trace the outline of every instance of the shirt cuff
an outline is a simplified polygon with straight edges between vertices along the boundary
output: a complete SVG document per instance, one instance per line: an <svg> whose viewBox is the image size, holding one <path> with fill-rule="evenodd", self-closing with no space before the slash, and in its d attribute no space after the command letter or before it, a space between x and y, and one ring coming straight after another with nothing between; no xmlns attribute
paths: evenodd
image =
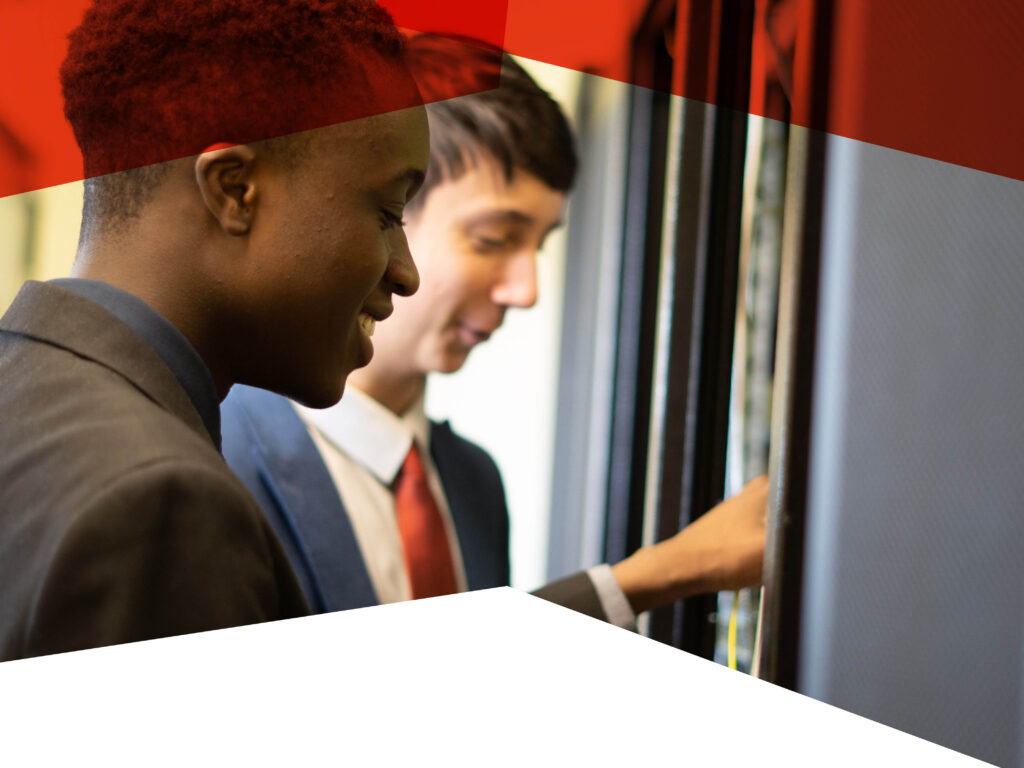
<svg viewBox="0 0 1024 768"><path fill-rule="evenodd" d="M635 630L636 626L636 615L630 605L626 596L615 577L609 565L603 564L588 569L586 572L592 583L608 622L616 626L626 629Z"/></svg>

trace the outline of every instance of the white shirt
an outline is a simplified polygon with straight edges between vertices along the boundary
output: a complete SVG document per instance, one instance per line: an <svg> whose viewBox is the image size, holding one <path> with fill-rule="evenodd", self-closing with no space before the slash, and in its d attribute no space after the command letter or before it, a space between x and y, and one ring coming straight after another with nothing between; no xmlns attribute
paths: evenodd
<svg viewBox="0 0 1024 768"><path fill-rule="evenodd" d="M351 523L372 584L380 604L412 599L395 513L394 482L414 440L419 448L428 481L446 530L458 591L467 591L466 577L456 532L439 474L430 454L430 424L425 414L422 394L400 417L349 383L342 401L329 409L310 409L293 404L308 430L336 486ZM587 571L606 615L611 623L628 628L634 628L636 617L608 565L600 565Z"/></svg>
<svg viewBox="0 0 1024 768"><path fill-rule="evenodd" d="M332 408L320 410L295 405L326 465L347 512L371 581L380 604L410 600L412 595L395 512L394 483L414 440L418 446L430 488L446 531L458 590L467 591L466 577L453 521L436 467L430 455L430 425L425 415L422 396L400 417L354 387L348 386L343 400Z"/></svg>

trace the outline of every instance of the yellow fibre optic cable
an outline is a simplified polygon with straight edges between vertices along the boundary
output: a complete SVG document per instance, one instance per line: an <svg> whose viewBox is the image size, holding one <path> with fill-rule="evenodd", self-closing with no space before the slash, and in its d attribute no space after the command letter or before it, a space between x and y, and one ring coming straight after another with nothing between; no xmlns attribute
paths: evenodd
<svg viewBox="0 0 1024 768"><path fill-rule="evenodd" d="M738 612L740 595L739 591L735 591L730 617L728 629L727 656L728 667L733 670L737 669L736 649L737 641L737 634Z"/></svg>

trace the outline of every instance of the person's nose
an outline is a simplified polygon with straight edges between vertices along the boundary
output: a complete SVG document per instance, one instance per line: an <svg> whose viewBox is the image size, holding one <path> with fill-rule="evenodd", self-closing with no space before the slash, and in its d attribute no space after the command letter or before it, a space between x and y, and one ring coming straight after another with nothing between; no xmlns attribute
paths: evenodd
<svg viewBox="0 0 1024 768"><path fill-rule="evenodd" d="M418 290L420 282L420 277L412 256L404 230L398 229L396 234L394 247L389 256L389 261L386 275L386 279L392 292L401 296L410 296Z"/></svg>
<svg viewBox="0 0 1024 768"><path fill-rule="evenodd" d="M521 308L529 308L535 304L538 296L537 273L537 253L535 249L527 248L508 257L498 281L492 290L492 299L495 303L505 306Z"/></svg>

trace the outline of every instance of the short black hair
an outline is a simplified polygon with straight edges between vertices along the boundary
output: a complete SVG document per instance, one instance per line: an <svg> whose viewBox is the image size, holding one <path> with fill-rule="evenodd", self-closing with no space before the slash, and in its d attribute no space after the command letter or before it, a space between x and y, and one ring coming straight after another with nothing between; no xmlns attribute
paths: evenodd
<svg viewBox="0 0 1024 768"><path fill-rule="evenodd" d="M134 216L167 170L163 162L196 154L215 142L250 143L366 115L368 86L361 61L369 51L401 61L403 41L389 14L372 0L95 0L70 36L68 52L60 72L67 116L83 154L85 176L92 179L86 189L86 215Z"/></svg>
<svg viewBox="0 0 1024 768"><path fill-rule="evenodd" d="M478 162L490 158L497 162L507 181L511 180L516 169L526 170L555 190L568 192L574 183L578 162L572 130L560 106L530 76L518 63L498 49L476 40L422 34L409 39L406 48L406 57L426 104L430 128L430 163L426 179L419 193L410 203L413 209L422 204L433 187L444 181L457 179Z"/></svg>

